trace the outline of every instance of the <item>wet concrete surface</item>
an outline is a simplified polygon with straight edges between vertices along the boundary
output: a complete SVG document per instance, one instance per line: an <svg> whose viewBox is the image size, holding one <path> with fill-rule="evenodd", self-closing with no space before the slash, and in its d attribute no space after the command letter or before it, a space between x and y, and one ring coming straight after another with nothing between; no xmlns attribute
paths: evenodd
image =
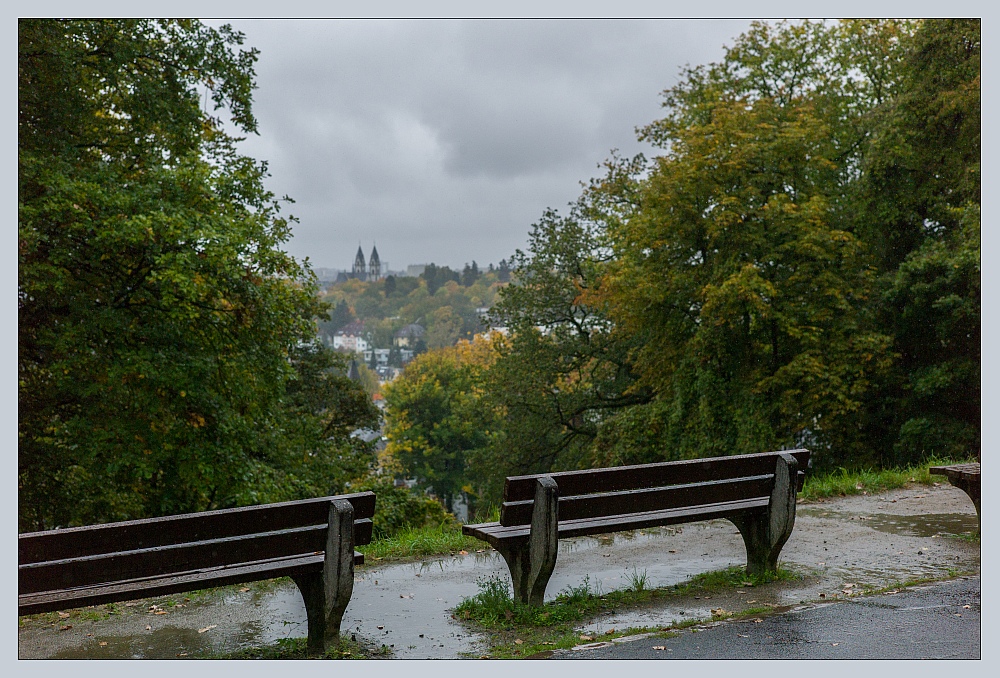
<svg viewBox="0 0 1000 678"><path fill-rule="evenodd" d="M933 487L918 486L874 496L857 496L798 506L795 530L782 552L781 563L805 575L801 580L673 600L657 607L607 615L584 627L598 634L609 628L658 627L694 618L710 618L712 608L736 612L753 607L783 608L813 601L842 599L862 589L892 586L906 580L954 578L958 573L979 572L980 545L950 536L978 529L975 509L964 493L948 485ZM287 581L234 588L184 601L184 595L140 603L106 619L90 621L74 615L70 629L60 630L66 623L29 622L19 627L18 658L169 658L213 655L306 635L306 612L295 585ZM452 619L450 609L479 590L477 581L494 574L509 577L502 559L484 545L482 552L400 564L358 567L353 597L345 615L342 631L372 645L387 645L395 658L450 658L481 654L485 638ZM629 586L631 576L644 574L650 587L678 584L697 574L745 563L745 548L733 524L719 521L560 541L558 562L546 592L547 599L587 581L593 590L608 591ZM168 607L166 599L181 603L184 607ZM148 606L159 602L161 615Z"/></svg>
<svg viewBox="0 0 1000 678"><path fill-rule="evenodd" d="M802 606L782 614L712 623L683 630L675 637L656 635L578 647L573 650L553 652L548 658L557 659L889 659L981 659L981 627L980 578L975 576L915 588L889 595L885 594Z"/></svg>

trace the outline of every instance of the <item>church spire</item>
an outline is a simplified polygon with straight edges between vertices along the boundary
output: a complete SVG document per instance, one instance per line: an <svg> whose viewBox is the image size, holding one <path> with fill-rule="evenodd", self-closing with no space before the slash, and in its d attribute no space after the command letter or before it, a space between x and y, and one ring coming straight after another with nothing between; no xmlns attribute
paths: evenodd
<svg viewBox="0 0 1000 678"><path fill-rule="evenodd" d="M373 242L373 248L369 263L369 279L373 281L378 280L381 276L381 264L377 249Z"/></svg>

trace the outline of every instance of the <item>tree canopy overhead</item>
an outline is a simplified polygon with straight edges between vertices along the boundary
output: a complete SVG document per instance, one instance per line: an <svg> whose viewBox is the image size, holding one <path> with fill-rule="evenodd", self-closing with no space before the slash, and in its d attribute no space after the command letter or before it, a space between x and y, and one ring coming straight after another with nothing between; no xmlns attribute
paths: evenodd
<svg viewBox="0 0 1000 678"><path fill-rule="evenodd" d="M22 530L174 513L336 490L365 464L349 430L374 420L370 404L350 382L329 376L343 366L315 343L315 318L323 313L312 272L281 249L291 232L278 200L263 187L267 165L239 155L221 117L223 112L242 134L257 130L251 110L256 50L240 48L244 37L227 27L212 29L194 21L110 20L20 20L18 40L19 134L18 172L19 420L19 511Z"/></svg>

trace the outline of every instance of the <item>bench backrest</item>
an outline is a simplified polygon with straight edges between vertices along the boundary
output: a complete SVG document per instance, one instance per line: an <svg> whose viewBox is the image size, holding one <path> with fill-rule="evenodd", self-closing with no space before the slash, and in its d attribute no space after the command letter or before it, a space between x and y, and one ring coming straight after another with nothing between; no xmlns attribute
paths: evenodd
<svg viewBox="0 0 1000 678"><path fill-rule="evenodd" d="M335 499L349 500L354 510L354 544L370 544L375 503L374 492L362 493L113 523L22 534L18 536L19 594L113 582L320 552L325 550L330 504Z"/></svg>
<svg viewBox="0 0 1000 678"><path fill-rule="evenodd" d="M600 517L743 500L770 496L773 488L777 454L790 453L798 462L797 489L801 490L810 454L807 449L785 451L584 470L508 477L505 482L504 501L501 507L500 523L505 526L530 525L533 510L536 479L547 475L557 483L559 496L558 515L560 521Z"/></svg>

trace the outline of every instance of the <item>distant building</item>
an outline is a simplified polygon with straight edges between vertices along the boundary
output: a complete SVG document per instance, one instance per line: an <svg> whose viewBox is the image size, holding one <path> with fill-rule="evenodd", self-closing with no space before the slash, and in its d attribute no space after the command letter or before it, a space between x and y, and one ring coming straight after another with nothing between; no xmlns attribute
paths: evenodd
<svg viewBox="0 0 1000 678"><path fill-rule="evenodd" d="M421 275L425 271L427 264L418 264L416 265L408 265L406 269L405 276L408 277L417 277Z"/></svg>
<svg viewBox="0 0 1000 678"><path fill-rule="evenodd" d="M369 347L368 343L363 334L364 330L364 324L360 321L355 321L343 327L334 334L333 343L334 350L341 350L363 354Z"/></svg>
<svg viewBox="0 0 1000 678"><path fill-rule="evenodd" d="M352 270L351 277L362 281L366 280L367 274L364 254L359 244Z"/></svg>
<svg viewBox="0 0 1000 678"><path fill-rule="evenodd" d="M394 334L393 341L394 345L399 348L413 348L425 333L425 329L421 325L413 323L405 326L399 330Z"/></svg>
<svg viewBox="0 0 1000 678"><path fill-rule="evenodd" d="M335 282L342 283L348 280L353 279L364 281L374 281L382 279L389 263L382 262L375 246L373 244L373 249L367 263L361 246L359 246L350 272L341 271L336 274L335 278Z"/></svg>

